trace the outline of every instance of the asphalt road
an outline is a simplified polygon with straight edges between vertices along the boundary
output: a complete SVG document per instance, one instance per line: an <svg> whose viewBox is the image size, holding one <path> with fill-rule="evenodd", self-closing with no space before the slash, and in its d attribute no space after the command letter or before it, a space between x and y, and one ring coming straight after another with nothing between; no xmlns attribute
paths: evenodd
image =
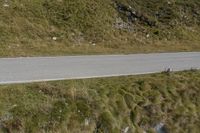
<svg viewBox="0 0 200 133"><path fill-rule="evenodd" d="M200 52L191 52L187 53L183 52L181 53L166 53L146 54L124 55L111 55L89 56L73 56L51 57L15 58L0 58L0 84L23 83L29 82L48 81L70 79L78 79L100 77L106 77L128 75L134 75L161 72L170 67L174 71L179 71L191 69L191 68L200 69Z"/></svg>

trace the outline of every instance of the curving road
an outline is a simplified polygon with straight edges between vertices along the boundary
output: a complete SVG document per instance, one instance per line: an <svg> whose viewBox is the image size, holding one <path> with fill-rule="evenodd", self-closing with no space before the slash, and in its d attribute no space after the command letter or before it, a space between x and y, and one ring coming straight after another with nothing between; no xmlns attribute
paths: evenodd
<svg viewBox="0 0 200 133"><path fill-rule="evenodd" d="M16 58L0 58L0 84L22 83L31 82L48 81L70 79L78 79L100 77L106 77L128 75L133 75L153 73L159 72L163 71L168 68L172 68L173 71L178 71L185 70L193 68L200 69L200 52L183 52L179 53L160 53L150 54L116 55L111 55L89 56L73 56L51 57L38 57Z"/></svg>

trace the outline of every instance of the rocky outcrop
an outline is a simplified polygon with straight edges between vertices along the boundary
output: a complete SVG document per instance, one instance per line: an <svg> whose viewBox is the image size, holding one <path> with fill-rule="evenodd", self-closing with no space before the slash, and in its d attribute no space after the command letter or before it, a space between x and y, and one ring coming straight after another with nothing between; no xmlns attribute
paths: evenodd
<svg viewBox="0 0 200 133"><path fill-rule="evenodd" d="M126 17L127 17L128 21L133 23L137 21L139 21L143 23L143 24L147 24L147 25L152 27L155 26L156 26L156 22L152 20L151 21L148 17L132 8L133 7L127 6L116 1L115 0L116 9L118 12L120 14Z"/></svg>

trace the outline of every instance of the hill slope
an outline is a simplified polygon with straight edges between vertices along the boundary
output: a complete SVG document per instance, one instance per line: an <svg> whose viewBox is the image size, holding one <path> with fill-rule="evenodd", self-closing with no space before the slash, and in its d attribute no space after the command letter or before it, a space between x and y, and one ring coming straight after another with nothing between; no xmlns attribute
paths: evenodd
<svg viewBox="0 0 200 133"><path fill-rule="evenodd" d="M60 133L120 133L161 133L197 133L200 129L200 90L200 71L187 71L189 72L184 72L165 74L157 74L141 76L120 77L101 79L93 79L81 80L63 81L16 85L0 86L0 132L21 133L43 133L47 132ZM155 129L160 130L156 132Z"/></svg>
<svg viewBox="0 0 200 133"><path fill-rule="evenodd" d="M5 1L0 1L0 56L19 56L67 54L77 54L83 53L87 54L92 53L124 53L162 51L186 51L199 50L200 48L199 42L200 42L200 0L144 0L136 1L130 0L97 0L93 1L89 0L21 0Z"/></svg>

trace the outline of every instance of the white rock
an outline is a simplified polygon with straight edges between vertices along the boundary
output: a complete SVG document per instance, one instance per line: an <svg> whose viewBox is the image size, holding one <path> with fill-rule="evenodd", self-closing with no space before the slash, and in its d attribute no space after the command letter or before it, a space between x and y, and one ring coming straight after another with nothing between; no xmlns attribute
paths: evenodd
<svg viewBox="0 0 200 133"><path fill-rule="evenodd" d="M4 5L3 3L3 7L9 7L9 6L6 2Z"/></svg>
<svg viewBox="0 0 200 133"><path fill-rule="evenodd" d="M57 39L57 37L53 37L52 40L56 41Z"/></svg>
<svg viewBox="0 0 200 133"><path fill-rule="evenodd" d="M149 38L150 36L150 34L147 34L146 37Z"/></svg>
<svg viewBox="0 0 200 133"><path fill-rule="evenodd" d="M156 125L155 128L156 132L159 133L163 133L162 128L164 127L164 123L160 123Z"/></svg>
<svg viewBox="0 0 200 133"><path fill-rule="evenodd" d="M129 131L129 127L126 127L123 132L123 133L127 133Z"/></svg>
<svg viewBox="0 0 200 133"><path fill-rule="evenodd" d="M88 120L90 119L85 119L85 126L88 126L90 121Z"/></svg>
<svg viewBox="0 0 200 133"><path fill-rule="evenodd" d="M15 104L14 103L13 108L17 107L17 104Z"/></svg>
<svg viewBox="0 0 200 133"><path fill-rule="evenodd" d="M4 114L4 115L0 117L0 122L12 120L13 119L13 115L11 113L8 113Z"/></svg>

